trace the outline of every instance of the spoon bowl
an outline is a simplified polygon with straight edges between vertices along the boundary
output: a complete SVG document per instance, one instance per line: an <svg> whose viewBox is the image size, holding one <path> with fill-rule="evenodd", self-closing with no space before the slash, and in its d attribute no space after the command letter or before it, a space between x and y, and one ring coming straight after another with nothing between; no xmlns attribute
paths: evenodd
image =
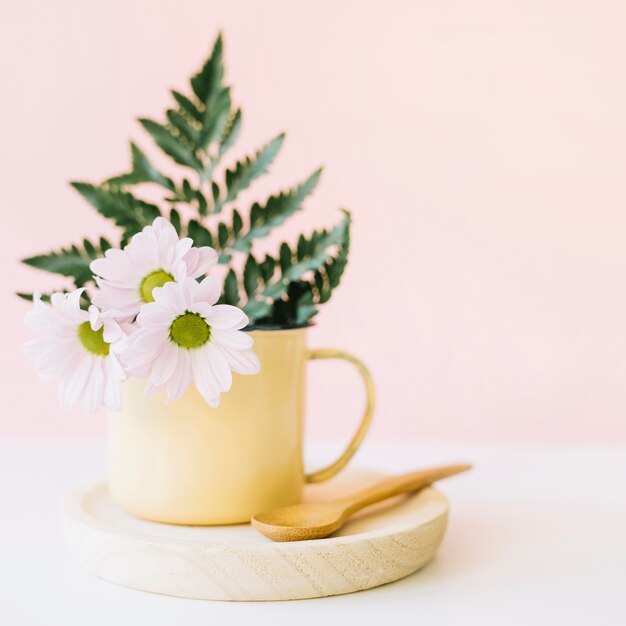
<svg viewBox="0 0 626 626"><path fill-rule="evenodd" d="M255 515L251 520L253 527L268 538L278 542L307 540L323 538L338 530L353 513L365 507L400 494L418 490L436 481L470 469L467 463L419 471L387 478L364 490L352 495L339 499L325 502L297 504L283 507Z"/></svg>
<svg viewBox="0 0 626 626"><path fill-rule="evenodd" d="M321 538L327 536L342 526L345 510L334 501L326 503L309 503L286 506L254 516L251 521L252 525L260 532L274 541L297 541Z"/></svg>

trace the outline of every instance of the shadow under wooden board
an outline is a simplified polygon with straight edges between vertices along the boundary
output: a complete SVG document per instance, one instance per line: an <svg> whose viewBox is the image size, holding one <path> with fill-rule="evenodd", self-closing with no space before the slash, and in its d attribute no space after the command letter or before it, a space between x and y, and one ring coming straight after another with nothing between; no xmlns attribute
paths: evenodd
<svg viewBox="0 0 626 626"><path fill-rule="evenodd" d="M109 497L106 483L102 482L74 490L65 497L62 510L65 534L71 549L86 569L108 581L136 589L180 597L235 601L266 601L303 599L343 594L371 588L402 578L422 567L432 559L443 538L447 524L448 502L443 494L431 487L409 496L401 496L363 510L332 536L324 539L286 543L274 543L246 524L230 526L176 526L140 520L122 511ZM328 483L307 486L304 501L324 500L348 494L380 478L380 474L358 470L346 470L343 475Z"/></svg>

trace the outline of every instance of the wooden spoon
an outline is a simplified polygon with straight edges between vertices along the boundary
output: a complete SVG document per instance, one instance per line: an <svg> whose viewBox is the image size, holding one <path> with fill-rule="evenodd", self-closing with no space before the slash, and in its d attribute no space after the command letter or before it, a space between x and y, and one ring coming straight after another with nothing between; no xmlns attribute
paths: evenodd
<svg viewBox="0 0 626 626"><path fill-rule="evenodd" d="M341 527L352 514L365 507L400 494L415 491L431 484L436 481L471 469L471 465L461 464L425 470L389 477L360 492L340 499L317 503L306 503L283 507L255 515L251 520L252 525L261 533L274 541L284 542L316 539L326 537Z"/></svg>

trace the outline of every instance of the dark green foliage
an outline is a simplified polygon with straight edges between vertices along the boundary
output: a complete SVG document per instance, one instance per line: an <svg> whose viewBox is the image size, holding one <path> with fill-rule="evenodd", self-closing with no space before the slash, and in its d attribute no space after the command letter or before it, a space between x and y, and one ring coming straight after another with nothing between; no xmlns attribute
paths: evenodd
<svg viewBox="0 0 626 626"><path fill-rule="evenodd" d="M211 54L204 64L201 70L190 79L191 86L194 93L204 108L208 108L216 98L222 88L222 84L224 75L223 54L223 40L220 32L216 40Z"/></svg>
<svg viewBox="0 0 626 626"><path fill-rule="evenodd" d="M152 137L157 145L178 164L190 167L200 172L202 171L203 167L202 163L196 155L193 144L188 141L187 138L174 127L170 125L163 125L149 119L143 118L138 121Z"/></svg>
<svg viewBox="0 0 626 626"><path fill-rule="evenodd" d="M301 236L295 248L285 242L281 244L278 260L268 255L261 263L251 253L247 258L242 277L238 278L233 268L229 270L230 291L237 294L238 302L242 293L248 299L243 304L244 312L258 324L275 324L290 326L306 324L317 312L317 306L327 301L339 283L346 265L349 251L351 216L345 211L344 219L331 230L314 231L308 238ZM231 299L223 297L222 302L232 303Z"/></svg>
<svg viewBox="0 0 626 626"><path fill-rule="evenodd" d="M169 219L179 235L180 236L182 229L182 224L180 215L178 211L174 208L172 208L169 215Z"/></svg>
<svg viewBox="0 0 626 626"><path fill-rule="evenodd" d="M223 303L237 306L240 301L237 277L234 270L230 269L227 274L225 279L221 301Z"/></svg>
<svg viewBox="0 0 626 626"><path fill-rule="evenodd" d="M45 255L39 255L24 259L24 263L33 267L72 278L78 288L93 279L89 266L91 261L102 256L106 246L110 247L107 241L102 239L100 244L94 245L85 239L81 247L75 245L55 251Z"/></svg>
<svg viewBox="0 0 626 626"><path fill-rule="evenodd" d="M202 246L209 246L213 247L213 238L210 232L196 220L189 220L188 227L187 235L193 240L195 245L199 247Z"/></svg>
<svg viewBox="0 0 626 626"><path fill-rule="evenodd" d="M229 118L221 138L220 140L219 153L221 157L237 140L241 128L242 116L241 110L237 109L234 113L231 114Z"/></svg>
<svg viewBox="0 0 626 626"><path fill-rule="evenodd" d="M239 193L249 187L254 180L266 172L268 168L278 153L284 140L285 134L280 134L256 152L253 157L248 157L241 161L237 162L234 168L226 170L225 176L226 190L226 196L215 204L215 212L219 212L224 204L235 200Z"/></svg>
<svg viewBox="0 0 626 626"><path fill-rule="evenodd" d="M72 186L104 217L114 222L121 230L120 245L125 245L133 235L162 214L168 217L180 235L192 238L196 246L212 246L218 251L220 264L232 264L226 273L221 302L243 307L254 324L304 325L317 313L317 306L326 302L339 283L347 262L349 247L350 215L346 213L343 220L331 230L316 231L307 237L301 234L295 245L281 244L276 255L258 258L251 252L255 241L267 236L300 209L320 181L320 168L300 184L253 203L246 211L232 206L242 193L269 169L282 147L284 134L279 134L252 155L215 170L235 142L241 131L242 111L232 105L231 88L224 84L223 42L219 35L207 61L191 79L187 90L171 90L172 103L160 120L142 118L138 121L173 167L171 174L163 173L136 144L131 142L131 166L128 172L108 179L100 184L73 181ZM29 265L72 278L78 287L93 281L88 264L112 246L102 238L97 245L86 239L82 244L23 260ZM141 199L141 187L149 184L161 191L161 207ZM215 222L215 214L228 213L225 219ZM215 171L222 171L223 175L215 177Z"/></svg>
<svg viewBox="0 0 626 626"><path fill-rule="evenodd" d="M280 225L289 217L302 208L303 201L313 192L319 180L322 170L318 169L305 181L300 185L286 192L282 192L277 195L270 196L264 204L254 203L251 208L248 229L242 233L238 233L234 236L232 246L234 250L246 251L250 250L253 240L267 236L272 229Z"/></svg>
<svg viewBox="0 0 626 626"><path fill-rule="evenodd" d="M227 263L232 259L232 252L249 252L255 239L266 237L276 227L280 225L289 217L302 208L303 201L314 191L323 170L318 169L304 182L290 190L269 197L263 206L256 202L252 206L246 223L237 209L233 210L230 224L223 222L217 224L217 237L210 236L214 246L220 253L220 263Z"/></svg>
<svg viewBox="0 0 626 626"><path fill-rule="evenodd" d="M138 232L145 226L152 223L161 213L157 206L138 199L130 193L105 184L101 186L96 186L89 183L79 182L74 182L70 184L103 216L112 220L122 229L122 244L126 243L132 235Z"/></svg>
<svg viewBox="0 0 626 626"><path fill-rule="evenodd" d="M106 181L109 185L114 186L133 185L143 183L156 183L171 191L175 191L175 185L171 179L161 174L150 162L143 152L135 144L131 142L131 149L132 169L129 173L110 178Z"/></svg>
<svg viewBox="0 0 626 626"><path fill-rule="evenodd" d="M17 292L16 295L22 299L31 302L34 300L34 294L32 293ZM50 294L41 294L41 300L45 302L50 302Z"/></svg>

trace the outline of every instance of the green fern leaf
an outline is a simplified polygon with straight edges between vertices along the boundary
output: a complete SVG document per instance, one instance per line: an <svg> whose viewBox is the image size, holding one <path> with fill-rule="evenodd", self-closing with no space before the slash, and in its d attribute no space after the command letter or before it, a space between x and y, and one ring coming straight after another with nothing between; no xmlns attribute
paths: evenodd
<svg viewBox="0 0 626 626"><path fill-rule="evenodd" d="M219 212L225 204L234 200L240 192L249 187L254 180L266 172L281 148L285 136L281 133L265 145L252 156L238 162L232 170L227 170L225 175L226 193L225 198L217 202L215 212Z"/></svg>
<svg viewBox="0 0 626 626"><path fill-rule="evenodd" d="M189 119L185 115L174 109L170 109L166 111L166 116L169 123L173 127L179 132L180 136L184 137L189 146L197 146L199 142L200 136L198 129L191 124Z"/></svg>
<svg viewBox="0 0 626 626"><path fill-rule="evenodd" d="M240 300L238 280L235 272L231 267L227 274L224 283L222 296L220 300L221 303L236 306L238 305Z"/></svg>
<svg viewBox="0 0 626 626"><path fill-rule="evenodd" d="M171 129L152 120L144 118L139 119L139 121L146 131L150 134L157 145L178 164L189 167L197 171L201 171L204 168L202 163L195 153L195 148L183 139L181 135L174 134Z"/></svg>
<svg viewBox="0 0 626 626"><path fill-rule="evenodd" d="M220 33L215 42L211 55L207 60L200 71L190 79L191 85L194 93L200 102L205 105L218 90L222 83L224 74L223 53L223 40Z"/></svg>
<svg viewBox="0 0 626 626"><path fill-rule="evenodd" d="M34 293L30 292L16 292L16 295L20 298L27 301L32 302L34 299ZM51 294L40 294L40 297L43 302L50 302Z"/></svg>
<svg viewBox="0 0 626 626"><path fill-rule="evenodd" d="M220 140L219 155L222 156L236 141L240 133L242 121L242 114L241 109L237 109L229 118Z"/></svg>
<svg viewBox="0 0 626 626"><path fill-rule="evenodd" d="M252 320L283 325L300 325L309 321L317 312L317 305L327 300L334 288L338 285L346 265L349 248L351 215L346 211L342 220L331 230L314 231L308 238L301 235L294 250L286 243L281 244L278 261L268 255L260 265L251 254L248 258L244 271L244 285L248 300L243 309ZM312 281L306 277L312 273ZM280 273L276 277L276 269Z"/></svg>
<svg viewBox="0 0 626 626"><path fill-rule="evenodd" d="M253 298L258 288L261 277L261 273L258 262L256 260L253 255L249 255L245 263L243 276L244 288L248 298Z"/></svg>
<svg viewBox="0 0 626 626"><path fill-rule="evenodd" d="M287 272L292 263L292 252L289 246L286 242L283 242L279 249L279 259L281 270L283 274Z"/></svg>
<svg viewBox="0 0 626 626"><path fill-rule="evenodd" d="M232 216L232 231L234 236L237 237L243 228L244 224L240 213L234 208Z"/></svg>
<svg viewBox="0 0 626 626"><path fill-rule="evenodd" d="M263 282L267 284L273 278L276 267L276 260L272 257L267 254L263 262L259 264L260 269Z"/></svg>
<svg viewBox="0 0 626 626"><path fill-rule="evenodd" d="M169 219L174 227L180 237L182 231L182 227L181 218L179 212L174 208L170 209Z"/></svg>
<svg viewBox="0 0 626 626"><path fill-rule="evenodd" d="M101 214L105 217L112 220L123 229L122 243L126 242L132 235L138 232L145 226L151 224L156 217L160 216L160 212L157 206L138 199L130 193L113 188L99 187L89 183L79 182L72 182L71 185Z"/></svg>
<svg viewBox="0 0 626 626"><path fill-rule="evenodd" d="M223 42L220 34L215 42L210 56L190 81L191 89L186 93L175 90L171 91L175 104L166 111L163 123L147 119L138 120L160 149L176 163L195 171L186 177L172 179L160 171L135 144L131 143L132 168L130 172L110 178L100 185L78 182L72 184L95 209L122 229L122 245L162 213L157 206L139 199L129 190L136 185L154 183L166 190L167 215L181 237L188 234L198 246L211 246L217 249L220 263L229 264L234 252L249 253L240 276L233 267L228 269L221 301L242 306L252 320L281 325L305 325L317 312L317 306L327 301L340 282L346 266L349 249L350 214L334 229L313 231L308 237L300 236L294 246L282 243L276 256L268 255L261 261L250 254L255 241L266 236L301 208L305 200L316 188L321 174L319 169L303 182L289 190L269 196L264 203L253 203L247 214L233 208L231 221L206 225L195 219L183 220L188 205L193 206L201 218L220 211L228 204L233 202L261 176L267 172L282 146L285 135L280 134L257 151L225 171L223 183L213 180L213 172L223 156L235 143L241 131L242 111L232 105L230 88L224 84ZM93 280L88 268L93 258L104 253L112 245L102 238L98 245L86 239L82 244L24 260L30 265L73 278L78 285Z"/></svg>
<svg viewBox="0 0 626 626"><path fill-rule="evenodd" d="M114 186L124 186L150 182L158 184L172 191L175 190L174 182L169 178L163 175L154 167L146 156L135 144L131 142L131 149L132 169L130 173L112 177L105 181L108 184Z"/></svg>
<svg viewBox="0 0 626 626"><path fill-rule="evenodd" d="M222 135L228 122L231 106L230 90L223 87L207 106L205 111L202 125L202 129L199 134L197 145L202 149L206 150L209 144L219 139Z"/></svg>
<svg viewBox="0 0 626 626"><path fill-rule="evenodd" d="M313 281L309 284L313 298L314 304L324 304L329 300L335 288L339 285L347 264L350 247L350 222L351 218L349 213L345 212L347 221L347 225L343 239L338 247L336 254L328 258L325 262L318 270L314 272Z"/></svg>
<svg viewBox="0 0 626 626"><path fill-rule="evenodd" d="M188 235L194 242L194 245L198 247L207 246L213 247L214 240L212 234L196 220L192 220L189 221L187 229Z"/></svg>
<svg viewBox="0 0 626 626"><path fill-rule="evenodd" d="M309 248L307 256L301 260L297 260L297 252L292 251L286 244L281 245L280 256L282 275L278 280L267 285L262 294L263 297L269 297L275 299L283 295L291 284L299 282L306 274L320 269L332 256L332 248L343 244L349 236L350 216L346 213L345 218L330 231L315 231L309 239Z"/></svg>
<svg viewBox="0 0 626 626"><path fill-rule="evenodd" d="M245 251L249 250L254 239L265 237L275 228L283 223L296 212L301 209L304 201L315 189L319 181L322 171L321 167L301 184L288 191L269 197L264 206L254 203L251 209L249 222L250 226L247 232L236 237L232 246L233 250Z"/></svg>
<svg viewBox="0 0 626 626"><path fill-rule="evenodd" d="M84 284L93 280L93 276L89 266L93 260L103 255L103 251L93 244L85 240L82 248L74 245L68 248L63 248L58 251L54 251L47 254L33 256L22 260L23 263L35 268L73 278L77 287L83 286Z"/></svg>
<svg viewBox="0 0 626 626"><path fill-rule="evenodd" d="M179 106L181 112L185 112L190 117L198 122L202 122L204 114L193 101L183 94L173 89L171 93Z"/></svg>
<svg viewBox="0 0 626 626"><path fill-rule="evenodd" d="M307 324L314 316L318 314L318 310L313 301L313 295L310 290L306 290L294 303L294 324L297 326L301 326Z"/></svg>
<svg viewBox="0 0 626 626"><path fill-rule="evenodd" d="M202 216L206 216L208 213L208 204L206 198L202 192L198 190L196 192L196 198L198 206L198 213Z"/></svg>

